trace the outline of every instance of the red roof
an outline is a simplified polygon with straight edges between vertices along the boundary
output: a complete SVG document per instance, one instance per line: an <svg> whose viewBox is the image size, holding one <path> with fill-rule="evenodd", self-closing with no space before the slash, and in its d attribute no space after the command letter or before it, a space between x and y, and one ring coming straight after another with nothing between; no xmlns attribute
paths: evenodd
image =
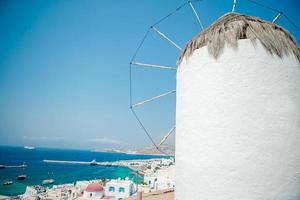
<svg viewBox="0 0 300 200"><path fill-rule="evenodd" d="M86 191L89 192L97 192L105 190L104 189L100 184L93 182L95 183L91 183L87 186Z"/></svg>

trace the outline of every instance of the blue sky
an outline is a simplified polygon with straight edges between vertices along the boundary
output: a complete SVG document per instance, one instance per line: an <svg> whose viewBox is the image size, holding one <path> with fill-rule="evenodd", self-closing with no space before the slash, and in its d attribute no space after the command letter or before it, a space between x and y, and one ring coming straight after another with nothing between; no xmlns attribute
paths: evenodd
<svg viewBox="0 0 300 200"><path fill-rule="evenodd" d="M128 63L148 27L183 3L183 0L166 0L162 1L150 0L119 0L113 1L95 0L85 1L55 0L33 1L1 0L0 6L0 145L28 145L67 148L133 147L151 144L150 143L129 110L129 96ZM137 102L175 88L175 73L161 70L133 68L133 101ZM172 95L138 109L137 112L157 142L175 122L175 96ZM189 39L200 31L190 7L186 7L175 15L160 24L158 28L183 47ZM156 63L175 67L179 52L152 32L147 39L136 59L141 62ZM231 0L202 0L204 1L193 3L206 27L223 14L231 10ZM300 25L300 17L299 13L300 3L296 0L258 0L263 3L283 11L297 24ZM267 20L272 20L276 13L257 6L245 0L238 0L237 12L258 16ZM300 33L283 18L277 22L289 30L299 42Z"/></svg>

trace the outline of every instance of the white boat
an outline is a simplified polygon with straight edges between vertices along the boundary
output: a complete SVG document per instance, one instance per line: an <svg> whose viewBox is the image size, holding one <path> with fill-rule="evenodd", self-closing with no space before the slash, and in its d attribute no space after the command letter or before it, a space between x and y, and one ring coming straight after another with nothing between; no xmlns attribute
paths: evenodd
<svg viewBox="0 0 300 200"><path fill-rule="evenodd" d="M31 146L24 146L24 149L27 149L32 150L36 148L32 146Z"/></svg>
<svg viewBox="0 0 300 200"><path fill-rule="evenodd" d="M48 185L53 183L56 181L53 179L46 179L42 181L43 186L44 185Z"/></svg>
<svg viewBox="0 0 300 200"><path fill-rule="evenodd" d="M14 183L11 181L7 181L2 184L5 186L12 185Z"/></svg>
<svg viewBox="0 0 300 200"><path fill-rule="evenodd" d="M26 168L27 166L24 162L23 164L18 167L21 167Z"/></svg>
<svg viewBox="0 0 300 200"><path fill-rule="evenodd" d="M90 164L91 165L97 165L98 164L95 159L91 161Z"/></svg>
<svg viewBox="0 0 300 200"><path fill-rule="evenodd" d="M26 179L28 177L24 174L22 175L17 176L17 180L20 180L18 181Z"/></svg>

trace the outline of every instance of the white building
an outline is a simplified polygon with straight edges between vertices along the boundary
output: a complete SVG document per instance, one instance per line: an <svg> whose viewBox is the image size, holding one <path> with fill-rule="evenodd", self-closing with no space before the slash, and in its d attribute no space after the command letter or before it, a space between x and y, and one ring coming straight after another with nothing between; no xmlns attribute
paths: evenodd
<svg viewBox="0 0 300 200"><path fill-rule="evenodd" d="M131 196L135 191L134 190L134 185L132 181L127 178L125 179L127 180L116 179L118 180L111 180L106 183L105 191L105 195L108 196L113 196L117 200Z"/></svg>
<svg viewBox="0 0 300 200"><path fill-rule="evenodd" d="M169 166L166 166L162 168L157 170L153 173L149 174L146 174L144 177L144 183L146 183L152 191L155 190L161 190L175 187L175 166L173 165Z"/></svg>
<svg viewBox="0 0 300 200"><path fill-rule="evenodd" d="M78 195L78 192L75 186L73 185L75 184L63 184L61 185L54 185L51 189L50 188L48 193L51 193L51 191L57 191L55 192L60 193L62 198L70 200L76 199Z"/></svg>
<svg viewBox="0 0 300 200"><path fill-rule="evenodd" d="M33 186L27 186L24 194L22 195L24 199L25 198L31 196L36 196L38 193L37 189Z"/></svg>
<svg viewBox="0 0 300 200"><path fill-rule="evenodd" d="M156 182L157 184L157 177L155 175L151 174L152 175L145 175L144 178L144 183L148 185L150 189L155 189L157 185Z"/></svg>
<svg viewBox="0 0 300 200"><path fill-rule="evenodd" d="M39 194L40 194L46 191L46 189L44 187L40 186L27 186L25 192L21 197L21 199L31 199L36 197L37 198Z"/></svg>
<svg viewBox="0 0 300 200"><path fill-rule="evenodd" d="M300 199L300 147L300 52L291 35L281 27L273 23L236 13L230 13L225 15L188 43L180 59L177 72L176 139L176 183L175 198L181 200L197 199L214 200L259 200L274 199L279 200Z"/></svg>
<svg viewBox="0 0 300 200"><path fill-rule="evenodd" d="M83 194L83 197L87 199L89 198L94 199L101 199L104 195L104 189L100 184L96 182L93 182L89 184L86 188Z"/></svg>
<svg viewBox="0 0 300 200"><path fill-rule="evenodd" d="M63 184L61 185L55 185L51 188L47 188L46 191L43 192L38 194L39 199L44 200L54 199L57 200L72 200L77 199L78 195L77 190L74 185L75 184Z"/></svg>
<svg viewBox="0 0 300 200"><path fill-rule="evenodd" d="M78 194L81 196L82 196L84 192L87 187L91 182L89 181L76 181L75 186L76 189Z"/></svg>

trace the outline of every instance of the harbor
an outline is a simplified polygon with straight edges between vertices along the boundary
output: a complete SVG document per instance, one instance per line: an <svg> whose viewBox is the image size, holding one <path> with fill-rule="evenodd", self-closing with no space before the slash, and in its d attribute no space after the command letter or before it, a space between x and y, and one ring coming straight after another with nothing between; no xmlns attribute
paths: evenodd
<svg viewBox="0 0 300 200"><path fill-rule="evenodd" d="M38 148L30 151L21 147L0 147L0 152L6 155L0 158L0 165L5 166L20 166L24 163L27 167L9 168L4 168L0 170L0 194L4 195L13 196L19 195L25 193L26 186L35 185L43 185L43 180L47 180L54 179L56 184L74 183L78 180L90 180L107 178L108 179L116 179L119 177L123 179L128 177L136 184L142 183L144 167L139 168L137 162L141 164L143 159L149 166L152 159L158 159L163 158L162 156L152 155L140 155L120 153L115 153L97 152L77 150L54 149L46 148ZM28 176L22 180L18 180L18 176L23 175ZM90 162L95 159L97 161L97 165L90 165ZM48 187L54 185L51 184L46 186ZM68 161L66 162L56 162L58 161ZM130 166L129 161L133 161ZM122 163L115 162L117 161L122 161ZM7 182L8 185L2 185ZM9 181L13 182L11 185Z"/></svg>
<svg viewBox="0 0 300 200"><path fill-rule="evenodd" d="M55 160L43 160L43 162L47 163L66 164L73 164L92 165L108 166L113 166L126 167L130 169L136 173L141 176L144 176L146 173L146 169L154 163L167 163L168 165L174 163L174 160L170 158L161 158L157 159L137 160L123 160L111 162L96 162L96 160L93 160L89 162L87 161L75 161Z"/></svg>
<svg viewBox="0 0 300 200"><path fill-rule="evenodd" d="M91 193L88 186L97 184L103 188L102 194L105 199L110 196L129 197L142 191L148 193L161 190L174 188L174 158L158 157L139 155L113 154L111 153L70 151L66 150L56 150L52 158L56 157L57 159L38 159L33 162L26 162L27 169L13 168L1 171L7 175L5 179L2 179L2 184L0 187L2 194L19 199L46 199L50 197L56 199L81 199L88 198ZM113 194L109 187L126 187L132 191L127 194L120 192L118 188ZM106 156L106 160L115 155L120 160L103 161ZM76 160L71 156L77 153L77 156L82 154L81 159ZM5 166L25 166L23 165L9 165L8 162ZM86 155L89 155L91 161L87 161ZM54 153L52 150L47 150L48 154ZM65 155L71 160L64 160ZM20 149L15 149L16 152L23 151ZM96 198L102 199L101 195ZM34 155L38 155L36 151ZM68 192L71 191L71 196ZM61 171L63 168L63 174Z"/></svg>

